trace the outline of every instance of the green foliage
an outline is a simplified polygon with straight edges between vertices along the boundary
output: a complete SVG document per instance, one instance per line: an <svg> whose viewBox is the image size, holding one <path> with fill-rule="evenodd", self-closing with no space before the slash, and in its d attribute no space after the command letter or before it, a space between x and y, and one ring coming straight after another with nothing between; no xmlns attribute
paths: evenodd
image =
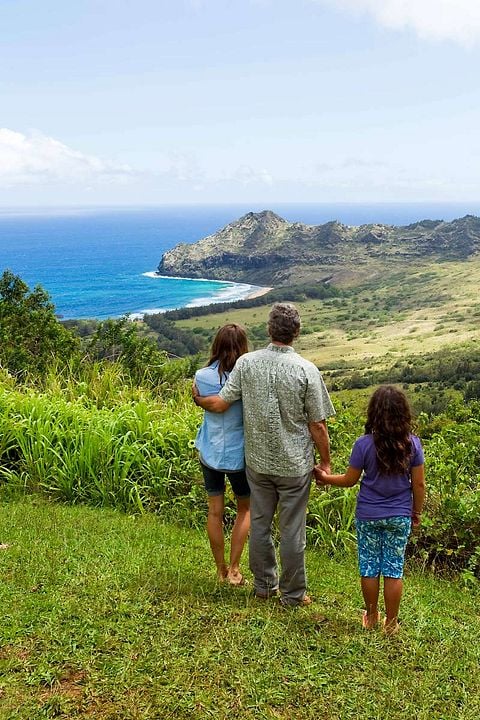
<svg viewBox="0 0 480 720"><path fill-rule="evenodd" d="M183 357L195 354L204 349L209 338L209 332L206 339L197 337L198 329L195 331L178 328L172 320L167 318L164 313L143 316L143 320L128 321L128 325L135 328L135 334L142 345L149 343L156 347L159 351L163 352L170 356ZM123 318L119 320L109 320L103 323L95 320L71 320L63 321L62 324L84 340L84 345L87 349L93 340L100 347L107 339L107 337L126 329L127 325L127 319ZM111 337L109 350L104 355L111 354L115 357L120 348L115 352L115 345L118 345L118 339Z"/></svg>
<svg viewBox="0 0 480 720"><path fill-rule="evenodd" d="M63 327L54 315L54 307L45 291L39 285L31 292L28 287L19 277L6 269L0 279L0 364L15 376L24 377L29 375L40 376L44 374L52 362L61 360L66 361L74 355L78 348L78 342L73 334Z"/></svg>
<svg viewBox="0 0 480 720"><path fill-rule="evenodd" d="M107 360L113 362L118 362L128 370L138 381L153 368L163 365L166 360L166 354L158 351L156 345L151 339L141 336L137 331L136 326L125 317L118 319L109 319L99 324L87 347L88 354L94 360Z"/></svg>
<svg viewBox="0 0 480 720"><path fill-rule="evenodd" d="M467 401L480 399L480 379L476 379L478 380L473 380L467 383L464 395Z"/></svg>
<svg viewBox="0 0 480 720"><path fill-rule="evenodd" d="M87 358L90 362L100 361L119 364L125 371L133 384L145 385L152 388L161 383L173 383L180 378L191 377L196 368L198 360L195 356L183 361L172 363L165 351L159 350L155 340L141 333L136 324L124 317L120 319L109 319L99 324L95 332L89 339L85 347Z"/></svg>
<svg viewBox="0 0 480 720"><path fill-rule="evenodd" d="M75 400L31 391L23 392L3 390L0 395L0 477L30 492L39 492L56 499L117 507L141 513L147 509L159 512L179 510L178 514L186 516L197 495L195 479L199 475L198 465L191 441L198 423L198 412L192 412L189 388L172 396L153 401L138 400L99 408L82 396Z"/></svg>
<svg viewBox="0 0 480 720"><path fill-rule="evenodd" d="M182 357L188 355L195 354L205 348L205 340L199 338L195 332L183 329L177 327L174 322L163 314L159 314L145 315L144 322L148 327L156 333L158 346L169 353Z"/></svg>
<svg viewBox="0 0 480 720"><path fill-rule="evenodd" d="M17 277L7 271L0 280L0 434L0 476L9 487L40 493L56 499L116 507L133 512L154 511L193 523L204 519L205 505L197 457L192 444L202 413L191 404L189 385L199 358L172 361L138 325L124 318L96 324L95 334L83 340L86 355L79 357L77 340L56 319L46 293L38 287L33 292ZM419 433L425 443L428 497L422 532L414 541L413 552L427 564L463 570L466 580L480 576L480 403L458 401L462 389L468 399L476 398L480 360L475 345L396 363L388 380L431 379L427 385L417 385L410 398L419 415ZM353 546L356 488L349 490L313 490L308 510L308 542L334 553ZM336 419L329 424L335 470L344 471L355 438L362 433L367 390L340 393ZM250 330L253 342L264 343L265 326L260 322ZM363 387L374 379L363 374L351 375L350 386Z"/></svg>
<svg viewBox="0 0 480 720"><path fill-rule="evenodd" d="M82 374L52 371L45 378L42 390L16 388L12 377L4 374L0 396L0 476L10 487L43 494L61 500L111 506L132 512L151 510L191 523L204 522L205 503L198 460L192 445L202 414L191 402L189 383L175 378L156 387L154 395L151 387L135 385L129 373L119 363L83 365ZM474 577L480 575L480 404L452 403L445 414L433 417L422 414L417 423L425 447L428 495L422 530L414 542L413 553L428 564L462 570ZM307 532L309 543L334 553L353 547L356 489L313 489L309 503ZM337 404L337 418L329 423L334 471L343 472L347 465L353 441L363 432L365 394L350 396L345 390ZM185 371L185 361L180 361L180 373ZM170 361L166 367L175 367L178 363Z"/></svg>
<svg viewBox="0 0 480 720"><path fill-rule="evenodd" d="M270 305L276 302L284 302L287 297L290 302L302 302L309 298L314 299L322 299L341 296L343 291L333 286L320 282L320 283L301 285L285 286L271 290L263 295L253 298L235 301L211 304L207 306L187 307L176 310L168 311L163 315L167 320L183 320L208 314L219 314L234 309L247 309Z"/></svg>
<svg viewBox="0 0 480 720"><path fill-rule="evenodd" d="M347 389L361 388L384 382L404 384L408 385L426 383L433 383L436 390L455 388L465 391L467 399L478 398L480 377L480 350L477 343L473 343L455 347L449 347L433 352L400 359L385 370L371 371L361 371L357 370L346 375L341 385ZM446 404L442 405L433 403L431 412L438 413L445 410ZM419 407L419 411L426 409Z"/></svg>
<svg viewBox="0 0 480 720"><path fill-rule="evenodd" d="M98 327L99 321L92 319L71 319L67 320L62 320L62 325L69 330L81 338L89 337L94 334Z"/></svg>
<svg viewBox="0 0 480 720"><path fill-rule="evenodd" d="M354 547L355 542L355 515L357 488L345 489L330 487L320 489L313 487L308 507L307 524L307 536L310 542L333 553ZM331 445L331 452L334 463L335 471L342 472L346 469L354 440L362 433L362 416L347 408L344 402L336 403L337 411L337 416L329 422L329 430Z"/></svg>
<svg viewBox="0 0 480 720"><path fill-rule="evenodd" d="M416 539L416 552L429 564L461 568L480 578L480 406L476 404L469 407L460 406L457 411L452 405L447 416L434 419L435 432L425 442L427 462L428 493L422 532ZM428 424L425 430L428 434Z"/></svg>

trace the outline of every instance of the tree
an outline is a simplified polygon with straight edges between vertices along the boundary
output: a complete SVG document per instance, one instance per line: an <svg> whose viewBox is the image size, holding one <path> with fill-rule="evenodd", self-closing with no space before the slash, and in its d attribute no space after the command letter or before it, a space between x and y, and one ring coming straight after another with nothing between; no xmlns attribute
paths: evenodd
<svg viewBox="0 0 480 720"><path fill-rule="evenodd" d="M119 319L109 319L101 323L92 337L88 346L88 352L92 359L119 362L137 379L143 377L147 371L153 367L164 365L167 359L166 353L158 349L154 340L139 333L134 323L124 317Z"/></svg>
<svg viewBox="0 0 480 720"><path fill-rule="evenodd" d="M38 377L44 374L53 361L68 361L78 350L78 339L58 321L48 294L42 287L36 286L32 292L24 281L7 269L0 278L0 364L16 376L31 374Z"/></svg>

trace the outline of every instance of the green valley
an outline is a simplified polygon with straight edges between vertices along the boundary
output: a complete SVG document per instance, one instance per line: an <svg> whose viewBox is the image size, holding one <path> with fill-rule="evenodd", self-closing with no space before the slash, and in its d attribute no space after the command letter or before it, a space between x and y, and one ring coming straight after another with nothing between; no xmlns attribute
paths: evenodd
<svg viewBox="0 0 480 720"><path fill-rule="evenodd" d="M345 379L354 371L368 376L380 370L384 375L395 363L423 355L448 349L457 350L461 355L466 349L474 349L478 343L480 316L480 257L475 257L467 261L425 263L414 272L402 270L358 284L352 288L344 288L341 296L315 300L295 301L302 315L303 330L296 347L300 353L317 364L326 374ZM180 328L192 331L199 337L209 338L219 326L227 322L239 322L247 328L256 347L266 341L265 325L270 303L260 307L237 310L233 307L225 312L210 314L205 307L205 315L175 321ZM285 288L284 301L290 301L288 288ZM269 294L263 297L267 304Z"/></svg>

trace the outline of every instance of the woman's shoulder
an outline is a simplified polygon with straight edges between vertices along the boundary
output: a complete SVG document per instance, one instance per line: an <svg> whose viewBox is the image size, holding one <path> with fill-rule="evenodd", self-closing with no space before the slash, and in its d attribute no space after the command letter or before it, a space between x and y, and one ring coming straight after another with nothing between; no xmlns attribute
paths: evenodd
<svg viewBox="0 0 480 720"><path fill-rule="evenodd" d="M201 394L208 395L215 395L222 389L228 376L228 372L223 374L222 378L220 378L218 370L218 362L215 362L208 366L200 369L195 373L195 382L199 389Z"/></svg>
<svg viewBox="0 0 480 720"><path fill-rule="evenodd" d="M211 364L207 366L201 368L197 370L195 374L195 378L200 379L210 379L213 375L217 375L218 379L218 361L216 361Z"/></svg>

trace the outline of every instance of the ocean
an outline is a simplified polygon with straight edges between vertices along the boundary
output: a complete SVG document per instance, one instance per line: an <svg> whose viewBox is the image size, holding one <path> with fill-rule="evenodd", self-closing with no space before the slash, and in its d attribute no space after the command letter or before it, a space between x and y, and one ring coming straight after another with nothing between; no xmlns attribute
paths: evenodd
<svg viewBox="0 0 480 720"><path fill-rule="evenodd" d="M322 204L301 205L239 206L241 205L129 208L60 208L56 209L0 208L0 271L8 269L18 275L31 287L39 284L49 292L58 315L64 318L105 318L140 313L159 312L175 308L244 298L258 289L251 285L204 280L161 278L154 274L164 252L179 243L192 243L220 229L249 211L272 210L288 220L314 224L335 220L352 225L375 222L401 225L424 219L452 219L468 214L480 214L480 203L432 204Z"/></svg>

